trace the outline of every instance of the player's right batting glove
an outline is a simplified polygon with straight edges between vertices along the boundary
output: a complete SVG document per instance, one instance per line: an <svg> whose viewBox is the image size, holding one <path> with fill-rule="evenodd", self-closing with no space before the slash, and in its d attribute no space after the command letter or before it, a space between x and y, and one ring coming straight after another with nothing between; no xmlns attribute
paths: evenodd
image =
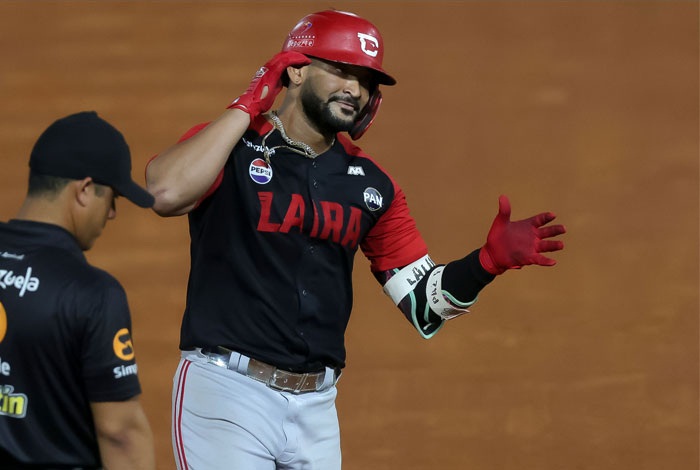
<svg viewBox="0 0 700 470"><path fill-rule="evenodd" d="M510 202L506 196L502 194L499 198L499 211L489 231L486 244L482 247L479 253L479 259L483 267L490 273L496 275L501 274L509 269L518 269L526 265L552 266L556 264L556 260L545 257L541 253L562 250L564 246L563 241L547 240L549 238L565 233L567 229L562 225L544 226L556 218L555 214L548 211L526 219L517 221L510 221L511 209Z"/></svg>
<svg viewBox="0 0 700 470"><path fill-rule="evenodd" d="M250 115L251 120L258 115L266 112L271 108L277 96L283 87L281 78L287 67L292 66L299 67L310 64L311 60L303 54L292 51L279 52L274 56L263 66L256 72L246 92L241 95L232 102L227 108L237 108L242 110Z"/></svg>

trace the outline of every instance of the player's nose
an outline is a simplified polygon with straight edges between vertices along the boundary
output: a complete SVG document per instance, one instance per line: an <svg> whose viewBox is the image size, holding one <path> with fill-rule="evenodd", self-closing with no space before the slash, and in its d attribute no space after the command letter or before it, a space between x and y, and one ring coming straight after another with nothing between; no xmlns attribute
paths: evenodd
<svg viewBox="0 0 700 470"><path fill-rule="evenodd" d="M358 78L353 76L349 76L345 81L345 85L343 91L348 94L354 98L359 98L361 95L361 88L360 82Z"/></svg>

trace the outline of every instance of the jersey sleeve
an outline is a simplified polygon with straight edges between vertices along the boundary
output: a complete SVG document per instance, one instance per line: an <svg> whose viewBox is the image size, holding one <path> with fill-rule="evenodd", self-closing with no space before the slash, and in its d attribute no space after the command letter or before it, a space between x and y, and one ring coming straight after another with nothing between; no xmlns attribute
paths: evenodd
<svg viewBox="0 0 700 470"><path fill-rule="evenodd" d="M131 331L132 329L130 313L125 292L116 280L105 274L91 286L92 295L82 297L88 299L78 306L84 323L83 339L81 346L81 356L83 367L83 378L88 398L90 402L123 401L141 393Z"/></svg>
<svg viewBox="0 0 700 470"><path fill-rule="evenodd" d="M361 249L370 262L370 269L375 273L405 266L426 255L428 251L427 246L417 228L415 221L411 215L403 192L398 185L394 182L395 195L388 210L380 217L375 225L368 233L361 245Z"/></svg>
<svg viewBox="0 0 700 470"><path fill-rule="evenodd" d="M206 122L195 125L191 128L184 134L178 139L177 144L187 140L195 135L208 126L211 122ZM223 176L223 168L217 176L214 182L201 198L197 201L196 205L199 205L204 200L208 197L218 188L221 183ZM158 153L148 160L146 167L156 158L158 157Z"/></svg>

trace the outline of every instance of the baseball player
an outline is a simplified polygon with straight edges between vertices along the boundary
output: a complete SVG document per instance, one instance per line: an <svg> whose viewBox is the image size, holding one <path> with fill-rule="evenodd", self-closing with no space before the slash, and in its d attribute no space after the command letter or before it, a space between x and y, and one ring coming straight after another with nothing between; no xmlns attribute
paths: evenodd
<svg viewBox="0 0 700 470"><path fill-rule="evenodd" d="M410 213L402 189L374 160L354 144L370 127L382 102L381 86L397 83L382 67L384 44L378 29L367 20L347 12L328 10L307 15L291 30L280 51L257 72L250 85L216 120L192 127L178 142L152 159L147 167L147 186L156 198L154 210L162 216L188 215L191 239L191 268L180 342L182 357L174 379L172 436L178 469L341 469L341 456L335 385L345 364L344 335L352 307L352 263L359 248L370 261L372 274L422 337L430 338L449 320L467 312L482 288L506 270L532 264L551 266L556 262L541 253L563 249L563 242L550 239L565 232L562 225L546 225L556 217L549 211L524 220L510 221L510 203L504 195L484 246L447 265L433 261ZM271 110L278 93L287 87L280 108Z"/></svg>
<svg viewBox="0 0 700 470"><path fill-rule="evenodd" d="M93 112L80 112L55 121L41 134L31 153L28 193L15 219L0 224L0 469L99 469L149 470L155 468L152 433L138 398L140 388L131 335L131 319L124 290L117 280L104 271L89 265L83 253L92 247L107 221L116 217L115 199L120 195L143 207L152 207L154 197L131 180L130 151L121 133Z"/></svg>

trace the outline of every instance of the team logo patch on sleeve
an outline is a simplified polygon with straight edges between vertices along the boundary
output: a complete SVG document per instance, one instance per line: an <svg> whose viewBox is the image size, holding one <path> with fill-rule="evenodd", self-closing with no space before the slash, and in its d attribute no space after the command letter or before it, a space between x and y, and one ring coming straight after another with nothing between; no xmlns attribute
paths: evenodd
<svg viewBox="0 0 700 470"><path fill-rule="evenodd" d="M259 184L266 184L270 182L272 178L273 174L272 168L261 158L257 158L250 163L249 170L249 175L253 181Z"/></svg>
<svg viewBox="0 0 700 470"><path fill-rule="evenodd" d="M128 361L133 359L135 355L129 330L126 328L121 328L115 335L113 339L113 348L115 355L119 358L123 360Z"/></svg>
<svg viewBox="0 0 700 470"><path fill-rule="evenodd" d="M381 209L383 205L383 198L379 191L372 187L369 187L364 190L363 197L364 201L366 205L370 211L375 211Z"/></svg>

